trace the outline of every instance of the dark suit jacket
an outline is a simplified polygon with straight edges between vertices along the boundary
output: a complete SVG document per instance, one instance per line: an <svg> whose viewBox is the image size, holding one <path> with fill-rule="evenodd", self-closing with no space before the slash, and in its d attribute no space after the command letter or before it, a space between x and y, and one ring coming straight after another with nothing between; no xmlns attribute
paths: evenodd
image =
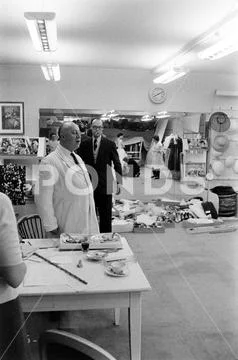
<svg viewBox="0 0 238 360"><path fill-rule="evenodd" d="M102 135L97 157L95 164L94 160L93 151L92 138L86 140L82 142L78 152L81 157L87 166L95 191L96 192L102 194L112 194L113 190L113 180L112 165L113 163L116 174L117 182L120 183L122 182L121 176L122 174L122 169L115 143L103 136ZM97 175L98 179L98 184L95 189L95 177L91 168L90 167L96 170Z"/></svg>

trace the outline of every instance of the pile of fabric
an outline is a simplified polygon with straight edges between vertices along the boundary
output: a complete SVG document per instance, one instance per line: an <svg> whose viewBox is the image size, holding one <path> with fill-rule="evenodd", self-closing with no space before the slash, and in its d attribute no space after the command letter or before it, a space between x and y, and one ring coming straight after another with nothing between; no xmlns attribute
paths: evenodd
<svg viewBox="0 0 238 360"><path fill-rule="evenodd" d="M163 227L170 227L175 225L176 223L193 218L198 219L204 219L217 218L217 213L215 208L211 202L204 202L200 199L195 198L188 201L166 203L157 200L145 203L138 200L130 200L122 199L115 202L113 211L114 213L114 218L113 220L114 224L121 224L122 229L124 225L128 229L128 224L130 224L130 228L135 230L138 229L144 229L159 230Z"/></svg>

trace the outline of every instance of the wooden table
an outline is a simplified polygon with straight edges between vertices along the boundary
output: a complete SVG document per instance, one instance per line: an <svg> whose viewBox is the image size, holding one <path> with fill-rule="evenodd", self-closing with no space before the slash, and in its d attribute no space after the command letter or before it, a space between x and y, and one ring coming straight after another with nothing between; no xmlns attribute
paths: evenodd
<svg viewBox="0 0 238 360"><path fill-rule="evenodd" d="M105 274L105 268L101 262L88 261L85 254L80 251L61 251L55 249L37 250L43 255L52 260L60 257L61 265L62 266L88 282L86 285L69 276L53 266L44 262L38 262L31 260L26 261L28 271L23 284L20 290L20 294L23 310L25 312L64 311L81 310L85 309L128 308L130 350L131 360L141 360L141 302L142 292L150 290L150 285L145 276L140 266L137 262L131 262L128 264L129 270L129 275L124 277L112 277ZM117 254L129 256L133 254L125 238L123 238L123 249L119 250ZM81 259L83 263L83 268L77 268L77 263Z"/></svg>

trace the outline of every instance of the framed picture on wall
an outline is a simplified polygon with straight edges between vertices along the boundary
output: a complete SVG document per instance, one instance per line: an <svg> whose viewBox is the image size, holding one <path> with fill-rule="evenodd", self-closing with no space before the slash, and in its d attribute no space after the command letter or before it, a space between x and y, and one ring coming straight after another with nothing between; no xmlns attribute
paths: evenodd
<svg viewBox="0 0 238 360"><path fill-rule="evenodd" d="M24 103L22 102L0 102L0 135L8 135L6 134L13 135L24 134Z"/></svg>

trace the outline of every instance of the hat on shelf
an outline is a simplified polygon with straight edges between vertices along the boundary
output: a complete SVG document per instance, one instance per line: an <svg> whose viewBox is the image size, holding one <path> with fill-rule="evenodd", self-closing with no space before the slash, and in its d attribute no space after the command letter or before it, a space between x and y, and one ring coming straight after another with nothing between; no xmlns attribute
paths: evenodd
<svg viewBox="0 0 238 360"><path fill-rule="evenodd" d="M211 164L212 169L215 175L220 176L223 172L225 168L223 163L219 160L214 160Z"/></svg>
<svg viewBox="0 0 238 360"><path fill-rule="evenodd" d="M225 165L227 168L231 168L234 164L236 160L235 159L233 156L228 156L225 160Z"/></svg>
<svg viewBox="0 0 238 360"><path fill-rule="evenodd" d="M235 173L238 173L238 160L236 160L234 164L233 169Z"/></svg>
<svg viewBox="0 0 238 360"><path fill-rule="evenodd" d="M229 140L227 136L225 135L217 135L214 139L213 144L214 145L212 145L215 150L219 152L225 152L229 146Z"/></svg>

